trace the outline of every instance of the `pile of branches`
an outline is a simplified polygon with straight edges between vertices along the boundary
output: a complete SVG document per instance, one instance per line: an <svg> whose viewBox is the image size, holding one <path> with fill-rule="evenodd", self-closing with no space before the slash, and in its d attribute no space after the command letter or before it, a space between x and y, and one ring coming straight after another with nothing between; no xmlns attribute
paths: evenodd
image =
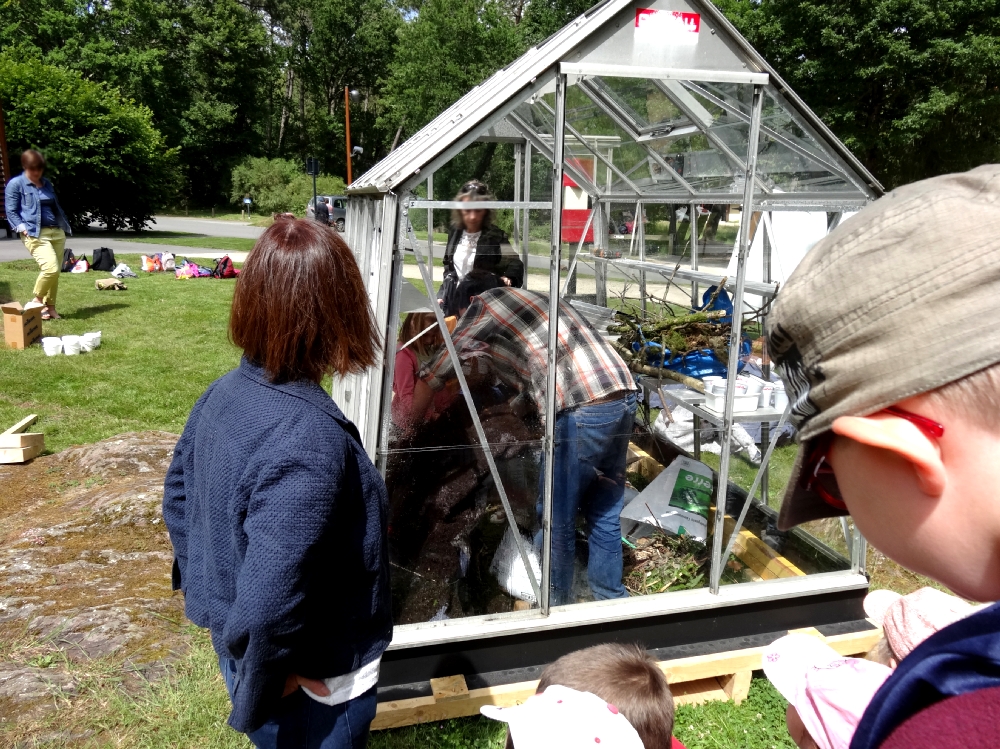
<svg viewBox="0 0 1000 749"><path fill-rule="evenodd" d="M663 354L669 350L668 360L694 350L711 349L722 362L727 362L727 349L732 325L715 322L727 315L726 311L697 312L687 315L654 317L647 315L644 320L631 313L619 310L615 312L617 322L608 327L608 332L620 336L614 346L632 370L641 374L677 380L703 393L702 381L663 368L648 365L647 353ZM649 349L651 343L659 344L663 349ZM633 344L639 344L639 352L633 351Z"/></svg>

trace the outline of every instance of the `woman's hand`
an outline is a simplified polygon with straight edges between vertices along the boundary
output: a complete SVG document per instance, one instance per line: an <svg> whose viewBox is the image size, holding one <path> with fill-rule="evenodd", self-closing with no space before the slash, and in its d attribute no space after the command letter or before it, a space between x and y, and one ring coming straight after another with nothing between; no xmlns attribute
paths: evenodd
<svg viewBox="0 0 1000 749"><path fill-rule="evenodd" d="M507 287L511 287L512 283L510 279L504 276L501 276L499 280Z"/></svg>
<svg viewBox="0 0 1000 749"><path fill-rule="evenodd" d="M305 678L296 674L290 674L286 679L285 685L282 697L286 697L293 693L300 687L304 687L314 694L321 697L329 696L330 692L323 681Z"/></svg>

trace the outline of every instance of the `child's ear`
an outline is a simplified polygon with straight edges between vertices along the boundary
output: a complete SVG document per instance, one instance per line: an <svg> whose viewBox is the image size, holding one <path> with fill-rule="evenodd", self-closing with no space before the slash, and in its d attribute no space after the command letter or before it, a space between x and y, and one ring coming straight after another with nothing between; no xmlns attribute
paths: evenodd
<svg viewBox="0 0 1000 749"><path fill-rule="evenodd" d="M832 427L834 433L865 445L889 451L911 464L923 491L931 497L940 497L945 490L947 474L938 444L926 435L915 425L905 419L886 413L881 413L866 417L840 417L835 420Z"/></svg>

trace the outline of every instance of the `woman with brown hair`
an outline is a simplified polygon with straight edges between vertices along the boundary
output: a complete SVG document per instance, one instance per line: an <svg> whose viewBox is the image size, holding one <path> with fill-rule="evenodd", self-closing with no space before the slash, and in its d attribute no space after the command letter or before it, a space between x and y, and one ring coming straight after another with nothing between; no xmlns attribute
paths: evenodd
<svg viewBox="0 0 1000 749"><path fill-rule="evenodd" d="M59 319L55 306L62 258L67 236L73 234L65 213L60 205L52 184L44 175L46 164L43 154L33 149L26 149L21 156L22 174L10 180L5 189L5 209L8 222L39 266L40 273L34 287L34 298L27 306L43 306L42 320Z"/></svg>
<svg viewBox="0 0 1000 749"><path fill-rule="evenodd" d="M454 297L459 284L472 269L493 273L504 286L522 287L524 279L524 265L510 247L506 234L493 224L493 210L475 209L470 205L468 209L454 210L452 216L452 227L449 233L443 261L444 271L444 280L438 295L438 300L447 315L457 315L459 311L458 300ZM471 180L463 185L455 200L470 203L494 200L486 185L477 180Z"/></svg>
<svg viewBox="0 0 1000 749"><path fill-rule="evenodd" d="M378 360L379 340L362 277L351 252L337 233L310 220L279 219L258 239L242 270L231 306L230 337L244 351L241 366L214 382L194 405L165 481L163 513L174 549L173 586L184 591L186 615L196 624L209 629L232 702L229 724L259 747L296 746L335 749L364 747L375 710L380 659L392 634L387 545L387 501L385 485L362 447L358 431L321 386L324 376L362 372Z"/></svg>

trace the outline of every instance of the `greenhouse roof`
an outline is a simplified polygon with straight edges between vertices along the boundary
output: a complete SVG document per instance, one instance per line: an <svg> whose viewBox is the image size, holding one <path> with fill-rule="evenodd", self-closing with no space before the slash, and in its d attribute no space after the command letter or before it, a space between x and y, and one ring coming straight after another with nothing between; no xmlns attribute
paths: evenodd
<svg viewBox="0 0 1000 749"><path fill-rule="evenodd" d="M755 206L765 209L823 207L833 210L859 208L883 192L878 182L710 2L699 0L605 0L472 90L353 183L348 191L356 194L408 191L476 140L525 141L551 159L555 117L552 103L556 74L566 75L570 87L565 132L566 172L593 197L602 200L723 203L741 202L750 122L750 92L755 84L765 86L755 185ZM605 166L613 176L603 184L575 166L574 158L582 153Z"/></svg>

